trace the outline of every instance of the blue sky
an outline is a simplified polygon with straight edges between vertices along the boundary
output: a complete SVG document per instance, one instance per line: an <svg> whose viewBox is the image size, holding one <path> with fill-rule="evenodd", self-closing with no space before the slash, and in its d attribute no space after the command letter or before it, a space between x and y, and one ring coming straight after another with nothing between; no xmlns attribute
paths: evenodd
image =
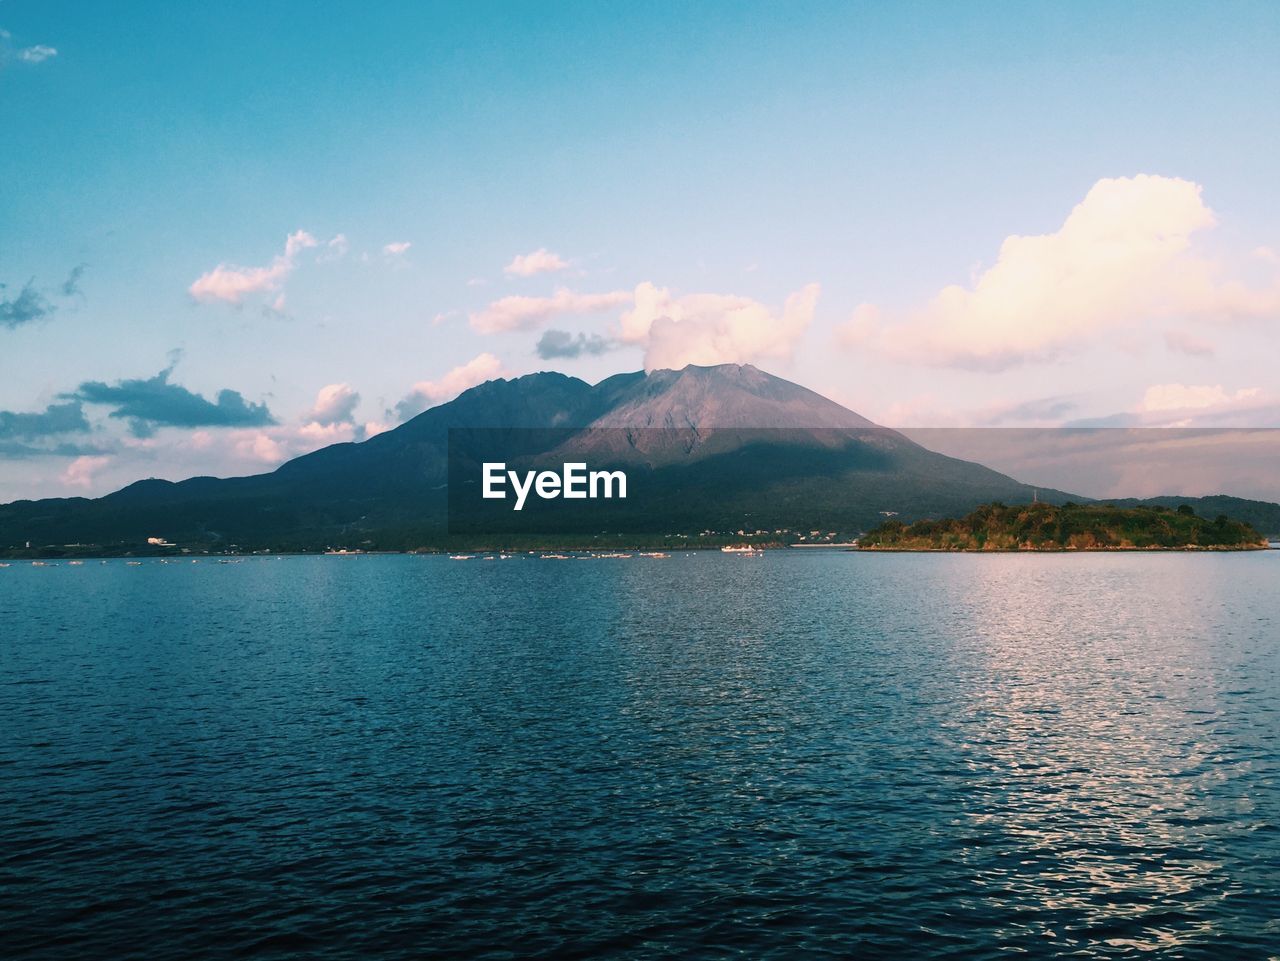
<svg viewBox="0 0 1280 961"><path fill-rule="evenodd" d="M139 477L257 472L321 443L367 436L483 377L555 368L592 380L623 369L712 361L750 362L814 388L885 424L934 426L1068 422L1280 425L1280 397L1272 386L1280 304L1280 193L1274 187L1280 96L1280 8L1274 4L617 4L71 3L0 0L0 284L0 498L107 491Z"/></svg>

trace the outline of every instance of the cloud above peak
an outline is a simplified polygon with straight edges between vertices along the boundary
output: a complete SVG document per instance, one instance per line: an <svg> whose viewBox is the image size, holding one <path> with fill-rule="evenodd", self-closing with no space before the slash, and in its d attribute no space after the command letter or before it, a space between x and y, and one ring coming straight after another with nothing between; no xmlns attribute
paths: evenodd
<svg viewBox="0 0 1280 961"><path fill-rule="evenodd" d="M1099 337L1143 332L1193 321L1210 322L1280 316L1280 273L1262 287L1249 287L1235 279L1228 265L1197 251L1195 237L1217 224L1215 214L1204 202L1200 185L1183 179L1151 175L1099 180L1053 234L1006 237L994 264L967 285L948 285L923 307L893 317L872 304L861 304L841 332L845 345L873 349L901 362L997 371L1023 363L1052 360ZM1183 330L1169 335L1169 346L1188 352L1209 353L1213 346Z"/></svg>
<svg viewBox="0 0 1280 961"><path fill-rule="evenodd" d="M534 329L555 317L597 313L615 309L631 301L631 291L620 290L591 294L580 293L564 288L558 288L550 297L508 296L492 302L485 309L469 314L469 324L478 333L487 334Z"/></svg>
<svg viewBox="0 0 1280 961"><path fill-rule="evenodd" d="M585 355L593 356L602 354L617 346L614 341L598 334L587 334L580 331L576 336L568 331L552 329L544 332L535 346L536 355L545 360L556 359L573 359Z"/></svg>
<svg viewBox="0 0 1280 961"><path fill-rule="evenodd" d="M545 273L561 272L569 267L570 263L558 255L545 248L540 248L527 254L518 255L502 269L507 276L529 277Z"/></svg>
<svg viewBox="0 0 1280 961"><path fill-rule="evenodd" d="M205 303L219 301L239 306L247 295L278 291L286 279L297 267L298 255L304 250L319 246L319 242L307 231L299 229L287 236L283 253L274 257L269 265L260 267L245 267L222 263L199 277L189 286L189 294L195 301ZM345 237L338 235L342 242L345 248Z"/></svg>
<svg viewBox="0 0 1280 961"><path fill-rule="evenodd" d="M489 380L506 375L503 364L494 354L486 352L478 355L467 362L452 369L438 379L421 381L415 384L408 395L397 404L394 412L397 419L402 422L408 420L427 409L452 399L464 391Z"/></svg>
<svg viewBox="0 0 1280 961"><path fill-rule="evenodd" d="M347 383L336 383L324 386L318 393L313 407L305 419L310 422L325 426L353 422L354 412L360 401L360 394Z"/></svg>
<svg viewBox="0 0 1280 961"><path fill-rule="evenodd" d="M790 294L779 312L745 296L699 293L677 296L646 281L635 288L633 308L621 316L621 341L645 347L645 369L681 368L689 364L709 365L789 358L811 324L821 286L814 282Z"/></svg>

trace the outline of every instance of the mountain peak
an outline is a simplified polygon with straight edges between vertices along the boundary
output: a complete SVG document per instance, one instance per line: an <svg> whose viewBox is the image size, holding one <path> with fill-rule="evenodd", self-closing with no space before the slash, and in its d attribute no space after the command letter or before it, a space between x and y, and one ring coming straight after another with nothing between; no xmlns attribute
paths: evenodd
<svg viewBox="0 0 1280 961"><path fill-rule="evenodd" d="M752 365L724 364L713 366L689 365L679 370L658 369L631 383L630 388L592 427L661 428L727 428L750 429L775 428L866 428L875 426L871 421L812 391L761 370Z"/></svg>

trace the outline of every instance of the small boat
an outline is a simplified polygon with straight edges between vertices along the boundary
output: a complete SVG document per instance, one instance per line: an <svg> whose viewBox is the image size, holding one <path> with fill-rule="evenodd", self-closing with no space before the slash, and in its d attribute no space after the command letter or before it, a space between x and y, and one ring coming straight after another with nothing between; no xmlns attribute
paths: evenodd
<svg viewBox="0 0 1280 961"><path fill-rule="evenodd" d="M72 560L68 562L68 566L83 566L84 561L80 560Z"/></svg>
<svg viewBox="0 0 1280 961"><path fill-rule="evenodd" d="M720 549L722 553L743 554L755 554L762 553L762 549L749 545L727 545Z"/></svg>
<svg viewBox="0 0 1280 961"><path fill-rule="evenodd" d="M0 562L0 568L8 568L11 564L4 562Z"/></svg>
<svg viewBox="0 0 1280 961"><path fill-rule="evenodd" d="M142 566L143 561L127 561L127 566Z"/></svg>
<svg viewBox="0 0 1280 961"><path fill-rule="evenodd" d="M638 556L649 558L668 558L672 555L664 552L641 552Z"/></svg>
<svg viewBox="0 0 1280 961"><path fill-rule="evenodd" d="M50 566L46 562L42 561L33 561L31 566L36 567L41 567Z"/></svg>
<svg viewBox="0 0 1280 961"><path fill-rule="evenodd" d="M492 561L497 559L494 555L483 556L483 560L488 561Z"/></svg>
<svg viewBox="0 0 1280 961"><path fill-rule="evenodd" d="M457 555L450 555L448 559L455 560L464 560L473 559L474 555L464 555L461 554Z"/></svg>
<svg viewBox="0 0 1280 961"><path fill-rule="evenodd" d="M554 553L549 554L544 554L540 555L542 559L570 559L569 555Z"/></svg>

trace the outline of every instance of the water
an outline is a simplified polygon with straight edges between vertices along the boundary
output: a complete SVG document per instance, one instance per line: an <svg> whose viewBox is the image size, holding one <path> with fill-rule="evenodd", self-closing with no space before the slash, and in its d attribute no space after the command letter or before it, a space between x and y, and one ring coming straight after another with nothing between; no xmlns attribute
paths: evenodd
<svg viewBox="0 0 1280 961"><path fill-rule="evenodd" d="M862 555L794 552L753 559L707 554L652 560L457 562L440 557L252 558L238 564L14 566L0 570L0 949L7 958L325 958L1002 957L1014 951L1044 957L1263 958L1280 954L1280 591L1280 554L1016 556Z"/></svg>

